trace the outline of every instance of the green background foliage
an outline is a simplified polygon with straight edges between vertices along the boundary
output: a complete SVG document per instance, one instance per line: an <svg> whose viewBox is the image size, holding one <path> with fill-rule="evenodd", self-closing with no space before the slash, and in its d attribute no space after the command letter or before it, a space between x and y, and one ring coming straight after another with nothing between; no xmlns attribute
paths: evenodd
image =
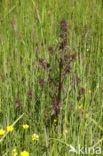
<svg viewBox="0 0 103 156"><path fill-rule="evenodd" d="M69 153L69 149L67 145L72 144L75 148L79 144L82 146L92 146L103 138L103 132L103 67L103 4L102 0L28 0L4 0L0 2L0 128L5 127L9 124L11 124L23 113L25 113L23 117L15 126L15 131L12 133L7 135L0 144L0 155L10 155L11 150L15 147L20 151L23 149L29 150L31 156L63 156L76 155L72 153ZM38 81L40 77L47 81L47 71L38 66L38 59L42 58L51 63L54 70L54 75L56 74L55 70L56 68L55 51L53 55L52 59L47 49L51 46L57 46L59 39L59 24L62 19L66 20L68 24L68 44L67 53L74 52L78 55L78 59L72 64L72 72L66 77L62 94L62 104L57 125L55 127L55 123L49 128L46 127L45 122L50 115L52 107L51 106L51 99L48 93L51 89L54 93L56 88L52 88L47 85L41 88ZM40 138L39 142L32 142L30 139L31 134L35 132L39 134ZM85 88L85 92L79 101L77 100L78 92L81 88ZM73 76L78 75L80 82L79 86L72 82ZM25 133L20 126L24 123L28 123L30 127ZM102 141L97 145L102 147ZM21 106L18 110L17 107Z"/></svg>

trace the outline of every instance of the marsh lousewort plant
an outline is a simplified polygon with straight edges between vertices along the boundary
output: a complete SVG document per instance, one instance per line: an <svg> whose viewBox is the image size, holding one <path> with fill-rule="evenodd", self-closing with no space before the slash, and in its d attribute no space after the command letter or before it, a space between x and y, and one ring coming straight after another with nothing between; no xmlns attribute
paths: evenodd
<svg viewBox="0 0 103 156"><path fill-rule="evenodd" d="M50 62L42 58L40 59L39 60L40 67L41 65L45 71L46 70L48 75L47 84L49 88L49 95L51 99L51 112L48 116L46 120L46 124L49 125L48 123L53 123L53 122L58 116L60 112L60 110L62 106L62 97L64 85L65 85L64 82L67 75L68 73L68 76L72 69L71 63L72 64L76 58L76 53L72 52L72 54L68 49L68 24L66 20L64 19L63 18L60 22L59 26L59 30L58 41L57 45L55 45L55 47L50 46L48 49L50 56ZM39 81L41 85L41 82L42 82L42 86L44 85L45 79L44 81L42 77L42 81L41 81Z"/></svg>

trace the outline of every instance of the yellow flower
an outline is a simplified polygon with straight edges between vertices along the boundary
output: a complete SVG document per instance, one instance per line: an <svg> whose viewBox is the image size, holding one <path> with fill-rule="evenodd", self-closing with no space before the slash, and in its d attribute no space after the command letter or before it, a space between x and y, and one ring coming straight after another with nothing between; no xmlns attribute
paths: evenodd
<svg viewBox="0 0 103 156"><path fill-rule="evenodd" d="M88 89L88 93L91 93L93 91L89 90Z"/></svg>
<svg viewBox="0 0 103 156"><path fill-rule="evenodd" d="M29 152L25 151L22 151L20 154L20 156L29 156Z"/></svg>
<svg viewBox="0 0 103 156"><path fill-rule="evenodd" d="M28 124L24 124L21 126L25 129L28 129L29 127L29 125Z"/></svg>
<svg viewBox="0 0 103 156"><path fill-rule="evenodd" d="M58 120L54 119L54 123L58 122L56 121Z"/></svg>
<svg viewBox="0 0 103 156"><path fill-rule="evenodd" d="M4 129L0 129L0 136L3 136L6 132Z"/></svg>
<svg viewBox="0 0 103 156"><path fill-rule="evenodd" d="M37 142L39 139L39 135L38 135L34 133L32 136L32 141L36 140Z"/></svg>
<svg viewBox="0 0 103 156"><path fill-rule="evenodd" d="M7 132L12 132L14 129L15 128L11 125L9 126L7 126Z"/></svg>
<svg viewBox="0 0 103 156"><path fill-rule="evenodd" d="M64 129L64 132L63 132L65 136L68 132L68 130L66 129Z"/></svg>
<svg viewBox="0 0 103 156"><path fill-rule="evenodd" d="M11 155L12 156L17 156L17 150L15 149L13 149Z"/></svg>

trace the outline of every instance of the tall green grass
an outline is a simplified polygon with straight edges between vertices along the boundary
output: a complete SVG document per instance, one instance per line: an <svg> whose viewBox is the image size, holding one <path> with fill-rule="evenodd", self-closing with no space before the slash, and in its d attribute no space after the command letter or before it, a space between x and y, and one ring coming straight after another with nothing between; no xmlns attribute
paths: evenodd
<svg viewBox="0 0 103 156"><path fill-rule="evenodd" d="M24 113L23 117L15 124L15 130L11 133L6 135L0 142L0 156L10 156L13 148L17 148L18 153L23 150L26 150L30 152L30 156L62 156L77 155L69 152L69 145L76 147L78 147L78 145L90 147L97 143L98 143L97 147L101 147L103 153L102 145L103 146L102 140L103 134L103 55L103 5L102 0L85 0L87 1L79 0L48 0L24 0L20 1L20 0L15 1L11 0L0 1L0 128L4 128L8 125L12 124ZM50 115L52 110L51 99L49 95L49 91L51 88L47 85L42 89L39 83L40 78L47 80L47 71L42 69L38 64L38 59L42 58L52 63L52 66L55 72L55 53L52 59L47 49L52 46L53 48L58 44L59 38L59 24L62 19L66 20L68 24L68 48L67 52L75 52L78 56L77 60L72 65L72 72L66 77L62 94L62 104L57 125L55 125L55 120L51 127L46 127L45 122ZM36 133L40 136L39 141L31 141L31 134ZM80 88L84 88L85 92L81 97L79 101L77 99ZM79 86L74 83L73 78L77 74L80 80ZM28 130L23 130L22 124L26 123L30 126Z"/></svg>

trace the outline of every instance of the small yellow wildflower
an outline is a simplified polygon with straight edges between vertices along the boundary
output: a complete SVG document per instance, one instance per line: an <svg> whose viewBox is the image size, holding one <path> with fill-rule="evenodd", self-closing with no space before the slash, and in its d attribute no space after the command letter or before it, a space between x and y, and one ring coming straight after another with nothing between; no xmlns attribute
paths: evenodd
<svg viewBox="0 0 103 156"><path fill-rule="evenodd" d="M88 90L88 93L92 93L92 91L90 90Z"/></svg>
<svg viewBox="0 0 103 156"><path fill-rule="evenodd" d="M12 132L14 129L15 128L11 125L9 126L7 126L7 132Z"/></svg>
<svg viewBox="0 0 103 156"><path fill-rule="evenodd" d="M38 135L34 133L32 136L32 141L36 140L37 142L39 139L39 135Z"/></svg>
<svg viewBox="0 0 103 156"><path fill-rule="evenodd" d="M28 129L29 127L29 125L28 124L24 124L21 126L25 129Z"/></svg>
<svg viewBox="0 0 103 156"><path fill-rule="evenodd" d="M58 120L54 119L54 123L58 122L56 121Z"/></svg>
<svg viewBox="0 0 103 156"><path fill-rule="evenodd" d="M3 136L6 132L4 129L0 129L0 136Z"/></svg>
<svg viewBox="0 0 103 156"><path fill-rule="evenodd" d="M17 156L17 152L16 148L12 150L11 156Z"/></svg>
<svg viewBox="0 0 103 156"><path fill-rule="evenodd" d="M20 156L29 156L29 152L25 151L22 151L20 154Z"/></svg>
<svg viewBox="0 0 103 156"><path fill-rule="evenodd" d="M68 130L66 128L64 131L64 134L67 134L68 132Z"/></svg>

